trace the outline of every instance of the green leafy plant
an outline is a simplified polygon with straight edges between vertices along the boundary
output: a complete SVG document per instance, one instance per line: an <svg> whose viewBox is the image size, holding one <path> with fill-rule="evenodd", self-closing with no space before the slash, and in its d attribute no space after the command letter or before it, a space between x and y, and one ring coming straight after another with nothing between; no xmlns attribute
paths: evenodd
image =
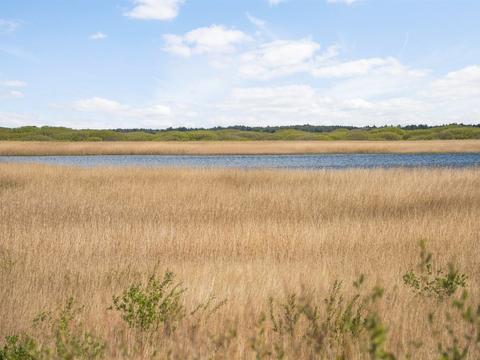
<svg viewBox="0 0 480 360"><path fill-rule="evenodd" d="M368 333L369 337L369 345L368 349L370 356L371 360L395 360L396 358L394 354L386 350L386 344L387 336L388 332L377 313L370 313L365 321L365 327Z"/></svg>
<svg viewBox="0 0 480 360"><path fill-rule="evenodd" d="M153 274L148 280L146 284L136 283L122 293L122 295L113 297L113 305L111 308L120 312L122 318L131 327L143 331L154 330L158 330L159 326L163 326L166 334L170 334L175 330L177 323L185 317L186 313L185 308L182 303L182 296L186 289L179 283L175 283L175 275L171 272L166 272L163 279L157 279Z"/></svg>
<svg viewBox="0 0 480 360"><path fill-rule="evenodd" d="M6 338L5 344L0 349L0 360L34 360L40 357L40 351L37 343L34 339L27 335L14 335Z"/></svg>
<svg viewBox="0 0 480 360"><path fill-rule="evenodd" d="M447 269L441 268L434 270L433 261L433 257L431 253L426 250L426 241L422 240L420 243L420 262L418 265L418 272L411 270L403 275L403 280L405 284L418 294L427 297L434 297L439 300L443 300L453 295L460 288L465 288L467 283L467 276L459 271L453 264L449 264Z"/></svg>
<svg viewBox="0 0 480 360"><path fill-rule="evenodd" d="M480 354L480 304L471 301L468 291L464 290L460 296L452 301L446 311L441 316L440 322L437 317L433 312L429 314L428 320L432 330L431 337L437 341L437 350L440 360L460 360L469 359L469 355L473 353Z"/></svg>
<svg viewBox="0 0 480 360"><path fill-rule="evenodd" d="M84 329L83 323L80 321L79 316L83 311L83 307L77 307L73 298L70 298L62 309L56 314L45 312L41 313L34 319L33 324L36 331L36 337L28 334L15 335L7 337L5 344L0 352L0 360L16 360L51 359L66 360L81 359L90 360L103 358L107 344L101 339Z"/></svg>
<svg viewBox="0 0 480 360"><path fill-rule="evenodd" d="M394 359L393 355L385 351L385 345L387 330L381 323L380 316L375 308L375 303L383 296L383 289L376 287L364 294L361 288L365 278L362 276L353 283L358 292L352 296L346 297L343 292L341 282L335 282L328 296L322 304L317 304L310 296L293 294L288 295L285 302L278 303L270 298L268 315L262 312L257 322L255 334L250 340L251 347L257 359L270 358L283 359L288 354L302 353L314 358L322 358L343 359L350 358L351 347L363 348L369 348L373 359Z"/></svg>

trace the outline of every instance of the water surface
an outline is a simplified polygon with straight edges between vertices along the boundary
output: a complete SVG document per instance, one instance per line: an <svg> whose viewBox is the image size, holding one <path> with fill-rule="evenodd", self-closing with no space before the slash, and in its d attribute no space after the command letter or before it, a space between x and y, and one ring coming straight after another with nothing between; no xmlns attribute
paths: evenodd
<svg viewBox="0 0 480 360"><path fill-rule="evenodd" d="M227 155L203 156L181 155L107 155L85 156L0 156L0 162L27 163L32 163L88 167L105 166L179 167L226 168L279 168L302 169L336 169L359 168L371 168L452 167L459 168L480 166L480 153L453 153L451 154L328 154L306 155Z"/></svg>

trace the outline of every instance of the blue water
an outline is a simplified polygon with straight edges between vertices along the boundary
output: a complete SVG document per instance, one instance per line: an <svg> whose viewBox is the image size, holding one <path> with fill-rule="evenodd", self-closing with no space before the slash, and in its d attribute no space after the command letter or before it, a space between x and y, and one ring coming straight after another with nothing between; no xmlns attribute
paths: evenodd
<svg viewBox="0 0 480 360"><path fill-rule="evenodd" d="M359 168L438 167L453 167L457 168L472 167L480 167L480 153L454 153L450 154L329 154L307 155L231 155L209 156L169 155L111 155L89 156L0 156L0 162L27 163L33 163L87 167L106 166L181 167L224 168L279 168L302 169L336 169Z"/></svg>

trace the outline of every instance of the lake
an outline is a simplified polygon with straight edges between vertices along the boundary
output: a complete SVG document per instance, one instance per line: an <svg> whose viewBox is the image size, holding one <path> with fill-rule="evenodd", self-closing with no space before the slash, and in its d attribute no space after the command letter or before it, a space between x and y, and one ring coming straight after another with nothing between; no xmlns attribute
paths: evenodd
<svg viewBox="0 0 480 360"><path fill-rule="evenodd" d="M0 162L27 163L88 167L103 166L179 167L226 168L276 168L299 169L337 169L360 168L373 168L452 167L459 168L480 166L480 153L453 153L449 154L328 154L306 155L226 155L202 156L180 155L108 155L86 156L0 156Z"/></svg>

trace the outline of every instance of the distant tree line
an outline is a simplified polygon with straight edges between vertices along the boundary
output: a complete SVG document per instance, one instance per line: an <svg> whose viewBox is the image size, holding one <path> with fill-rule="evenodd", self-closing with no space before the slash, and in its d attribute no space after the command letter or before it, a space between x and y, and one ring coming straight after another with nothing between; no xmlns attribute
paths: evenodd
<svg viewBox="0 0 480 360"><path fill-rule="evenodd" d="M0 127L0 140L45 141L224 141L273 140L402 140L467 139L480 139L480 125L451 124L439 126L430 126L425 124L400 126L385 126L381 127L371 126L362 127L344 126L306 125L253 127L240 125L224 127L204 128L188 128L184 127L161 129L107 129L103 130L87 129L72 129L64 127L45 127L28 126L16 128L10 128Z"/></svg>

